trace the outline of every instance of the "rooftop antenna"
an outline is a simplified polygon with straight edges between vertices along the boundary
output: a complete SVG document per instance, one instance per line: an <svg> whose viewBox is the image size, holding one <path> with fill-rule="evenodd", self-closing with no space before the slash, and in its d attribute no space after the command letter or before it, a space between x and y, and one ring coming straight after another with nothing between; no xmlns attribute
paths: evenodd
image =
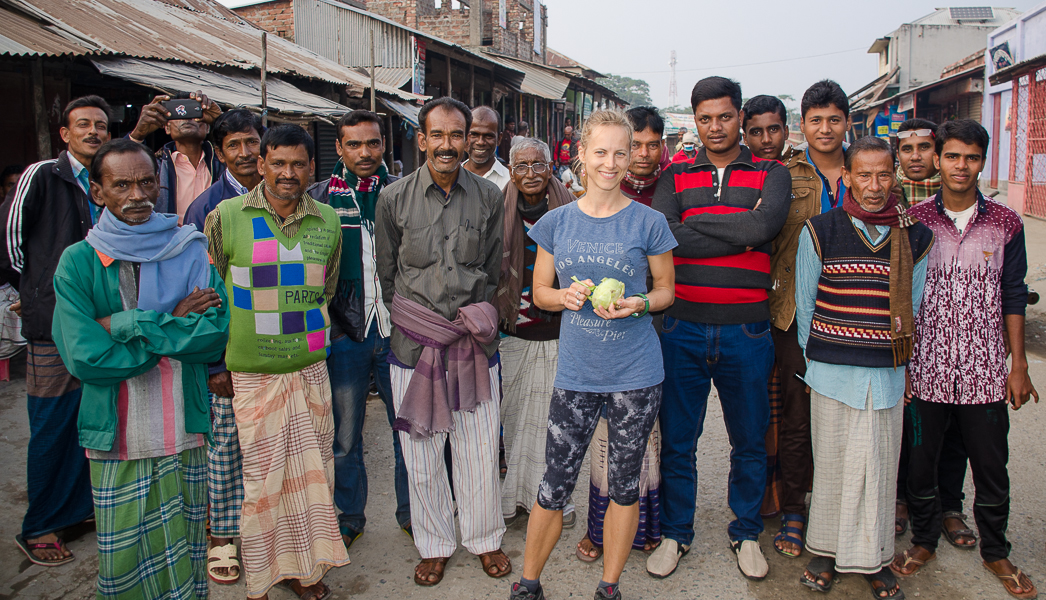
<svg viewBox="0 0 1046 600"><path fill-rule="evenodd" d="M677 97L676 66L677 62L676 57L676 51L672 49L671 54L670 64L671 70L671 76L669 88L669 102L670 106L677 106Z"/></svg>

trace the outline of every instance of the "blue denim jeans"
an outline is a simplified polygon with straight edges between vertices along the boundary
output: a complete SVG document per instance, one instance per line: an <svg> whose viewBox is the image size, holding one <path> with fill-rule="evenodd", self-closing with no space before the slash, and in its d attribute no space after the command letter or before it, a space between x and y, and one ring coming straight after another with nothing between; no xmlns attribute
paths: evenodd
<svg viewBox="0 0 1046 600"><path fill-rule="evenodd" d="M395 419L387 358L389 350L389 339L379 336L376 320L372 325L364 342L358 344L345 335L332 341L331 353L327 360L333 400L333 414L335 426L334 456L335 464L335 503L340 511L339 524L343 531L363 532L366 521L364 511L368 495L367 475L365 470L362 434L372 372L381 399L385 405L390 427ZM395 462L396 520L401 527L410 523L410 510L407 474L398 437L395 432L389 431L393 443Z"/></svg>
<svg viewBox="0 0 1046 600"><path fill-rule="evenodd" d="M764 527L759 513L766 485L766 461L765 436L769 420L768 379L774 357L769 321L738 325L718 325L690 322L665 316L661 330L661 341L665 370L660 421L662 438L661 455L662 500L661 507L661 527L663 535L687 546L693 542L697 484L696 447L703 428L710 386L714 382L719 395L731 447L728 503L737 518L728 527L730 540L756 540Z"/></svg>

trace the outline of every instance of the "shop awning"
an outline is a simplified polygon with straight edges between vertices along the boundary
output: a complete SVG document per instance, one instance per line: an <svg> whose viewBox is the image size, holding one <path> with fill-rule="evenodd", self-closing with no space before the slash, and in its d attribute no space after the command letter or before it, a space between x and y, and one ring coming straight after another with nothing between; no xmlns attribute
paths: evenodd
<svg viewBox="0 0 1046 600"><path fill-rule="evenodd" d="M524 78L519 87L523 93L553 100L559 100L564 98L565 92L571 81L569 76L552 68L537 65L523 61L487 53L488 58L504 66L524 73Z"/></svg>
<svg viewBox="0 0 1046 600"><path fill-rule="evenodd" d="M220 73L199 67L179 63L129 58L99 58L90 60L102 74L118 78L152 88L170 95L184 96L199 89L211 99L223 105L261 109L260 77L256 74L240 73ZM270 76L267 81L267 105L270 110L290 114L313 115L328 117L339 117L351 109L336 102L303 91L291 84Z"/></svg>
<svg viewBox="0 0 1046 600"><path fill-rule="evenodd" d="M385 106L408 122L415 128L420 128L419 119L420 107L415 106L401 101L383 97L379 99Z"/></svg>

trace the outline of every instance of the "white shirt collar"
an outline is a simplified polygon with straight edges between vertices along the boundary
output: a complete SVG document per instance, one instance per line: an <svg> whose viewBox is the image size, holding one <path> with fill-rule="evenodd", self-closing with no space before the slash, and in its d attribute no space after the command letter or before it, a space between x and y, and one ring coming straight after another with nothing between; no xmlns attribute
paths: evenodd
<svg viewBox="0 0 1046 600"><path fill-rule="evenodd" d="M72 153L67 151L67 156L74 173L74 177L78 177L80 172L86 167L79 162L72 154Z"/></svg>
<svg viewBox="0 0 1046 600"><path fill-rule="evenodd" d="M249 190L239 182L236 179L231 173L230 169L225 169L224 175L228 183L241 195L249 193Z"/></svg>

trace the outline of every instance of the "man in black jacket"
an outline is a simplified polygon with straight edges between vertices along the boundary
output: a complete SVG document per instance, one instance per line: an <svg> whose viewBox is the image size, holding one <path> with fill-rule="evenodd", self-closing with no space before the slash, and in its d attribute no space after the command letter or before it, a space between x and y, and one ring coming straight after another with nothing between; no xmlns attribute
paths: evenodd
<svg viewBox="0 0 1046 600"><path fill-rule="evenodd" d="M367 480L363 457L362 432L371 377L386 408L390 426L394 421L388 354L391 329L388 310L382 301L381 285L377 276L374 231L375 208L380 191L397 178L389 175L382 159L385 148L382 119L370 111L356 110L346 114L338 123L337 152L340 158L330 179L313 185L308 191L312 197L333 207L339 216L343 238L338 289L330 306L332 344L327 362L331 380L335 426L335 503L340 510L339 525L347 548L362 535L366 521L364 513L367 497ZM410 503L406 470L398 437L393 433L395 461L396 519L401 528L411 535Z"/></svg>
<svg viewBox="0 0 1046 600"><path fill-rule="evenodd" d="M80 383L66 369L52 340L52 321L55 305L53 278L60 256L67 247L84 239L103 208L90 199L89 168L96 151L108 140L109 105L99 96L86 96L72 100L64 110L60 135L69 148L54 159L41 161L26 168L12 196L0 206L0 223L4 229L0 241L0 275L17 286L21 297L22 334L28 341L27 386L30 439L27 450L27 477L28 507L17 542L32 562L48 567L73 561L73 557L57 533L94 515L88 462L78 442L77 421L81 395Z"/></svg>

